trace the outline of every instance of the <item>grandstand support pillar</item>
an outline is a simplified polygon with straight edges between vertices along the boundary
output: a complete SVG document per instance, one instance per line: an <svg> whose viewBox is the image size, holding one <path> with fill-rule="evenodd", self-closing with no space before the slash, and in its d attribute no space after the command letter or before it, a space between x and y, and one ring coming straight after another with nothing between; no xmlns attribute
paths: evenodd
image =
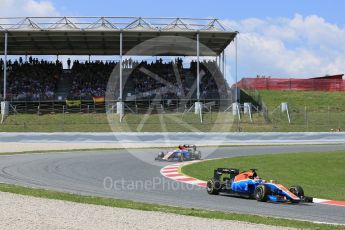
<svg viewBox="0 0 345 230"><path fill-rule="evenodd" d="M226 54L224 49L224 73L223 73L225 80L226 78Z"/></svg>
<svg viewBox="0 0 345 230"><path fill-rule="evenodd" d="M221 52L219 56L219 67L222 74L223 74L223 59L222 58L223 52Z"/></svg>
<svg viewBox="0 0 345 230"><path fill-rule="evenodd" d="M6 95L7 91L6 93L7 83L7 52L8 34L9 33L5 32L4 50L4 65L3 74L4 78L3 87L4 85L3 90L3 98L5 102L6 100Z"/></svg>
<svg viewBox="0 0 345 230"><path fill-rule="evenodd" d="M201 100L200 99L200 65L199 61L200 63L199 56L200 56L199 51L199 33L197 33L197 101Z"/></svg>
<svg viewBox="0 0 345 230"><path fill-rule="evenodd" d="M194 105L195 109L195 114L199 114L200 115L202 111L202 103L200 101L200 57L200 52L199 47L200 49L199 42L199 33L197 33L197 103L196 101Z"/></svg>
<svg viewBox="0 0 345 230"><path fill-rule="evenodd" d="M221 69L221 53L219 53L218 58L218 67L221 73L222 70Z"/></svg>
<svg viewBox="0 0 345 230"><path fill-rule="evenodd" d="M4 67L3 74L4 78L3 87L3 100L1 103L1 123L5 122L4 121L4 118L8 115L9 111L9 102L6 101L7 97L6 98L7 91L6 93L7 83L7 52L8 34L9 33L5 32L4 50L4 64L3 69Z"/></svg>
<svg viewBox="0 0 345 230"><path fill-rule="evenodd" d="M225 79L225 51L223 51L222 54L222 70L223 76Z"/></svg>
<svg viewBox="0 0 345 230"><path fill-rule="evenodd" d="M235 40L235 92L236 90L235 96L235 100L236 102L240 102L240 92L238 92L238 88L237 84L238 80L238 38L236 35Z"/></svg>
<svg viewBox="0 0 345 230"><path fill-rule="evenodd" d="M120 84L119 88L120 86L119 93L120 91L119 98L119 99L122 103L123 97L123 89L122 82L123 84L122 79L122 71L123 73L122 64L122 60L123 56L122 52L123 46L122 48L123 42L123 35L121 31L120 34L120 59L119 63L120 65L119 72L120 70L119 76Z"/></svg>

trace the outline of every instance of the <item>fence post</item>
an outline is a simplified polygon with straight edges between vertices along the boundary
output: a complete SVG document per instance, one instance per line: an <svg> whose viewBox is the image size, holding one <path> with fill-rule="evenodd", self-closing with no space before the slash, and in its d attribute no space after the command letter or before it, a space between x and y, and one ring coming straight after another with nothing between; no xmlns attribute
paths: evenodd
<svg viewBox="0 0 345 230"><path fill-rule="evenodd" d="M176 103L176 111L178 114L179 109L177 108L179 107L178 98L175 103ZM173 98L172 101L173 103Z"/></svg>
<svg viewBox="0 0 345 230"><path fill-rule="evenodd" d="M328 129L333 128L331 127L330 126L330 106L328 106Z"/></svg>
<svg viewBox="0 0 345 230"><path fill-rule="evenodd" d="M240 121L237 117L237 128L238 132L241 132Z"/></svg>
<svg viewBox="0 0 345 230"><path fill-rule="evenodd" d="M65 105L63 105L63 116L62 129L64 131L65 115Z"/></svg>
<svg viewBox="0 0 345 230"><path fill-rule="evenodd" d="M307 106L305 106L305 120L306 130L308 133L308 123L307 110Z"/></svg>
<svg viewBox="0 0 345 230"><path fill-rule="evenodd" d="M210 106L210 121L211 119L210 123L212 123L212 106Z"/></svg>

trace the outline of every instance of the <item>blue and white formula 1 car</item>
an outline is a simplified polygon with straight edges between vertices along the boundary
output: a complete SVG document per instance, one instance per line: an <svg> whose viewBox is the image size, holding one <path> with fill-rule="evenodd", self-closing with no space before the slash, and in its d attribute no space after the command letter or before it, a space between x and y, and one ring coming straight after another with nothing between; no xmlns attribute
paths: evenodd
<svg viewBox="0 0 345 230"><path fill-rule="evenodd" d="M274 181L267 182L258 177L255 169L251 169L251 170L240 173L239 169L227 168L219 168L214 171L214 177L207 182L207 193L215 195L222 193L237 196L254 199L258 201L267 202L265 201L274 202L288 202L292 203L307 202L313 202L313 198L311 197L304 196L304 192L301 186L292 186L288 189L282 185L274 182Z"/></svg>
<svg viewBox="0 0 345 230"><path fill-rule="evenodd" d="M198 150L197 149L195 145L188 145L184 144L186 145L181 145L175 150L173 150L165 152L160 152L156 158L155 159L155 160L164 161L179 161L179 162L191 160L200 160L201 158L201 152Z"/></svg>

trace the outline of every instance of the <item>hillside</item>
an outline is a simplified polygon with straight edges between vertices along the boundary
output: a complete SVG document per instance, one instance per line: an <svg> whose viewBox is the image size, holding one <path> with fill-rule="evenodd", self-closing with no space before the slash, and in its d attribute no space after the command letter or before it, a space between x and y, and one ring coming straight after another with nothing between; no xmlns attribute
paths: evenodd
<svg viewBox="0 0 345 230"><path fill-rule="evenodd" d="M331 107L331 109L338 109L345 110L345 92L334 92L312 91L278 91L262 90L258 92L262 101L265 103L269 111L271 111L275 108L280 105L281 102L288 102L290 106L295 107L304 107L306 106L310 108L325 107Z"/></svg>

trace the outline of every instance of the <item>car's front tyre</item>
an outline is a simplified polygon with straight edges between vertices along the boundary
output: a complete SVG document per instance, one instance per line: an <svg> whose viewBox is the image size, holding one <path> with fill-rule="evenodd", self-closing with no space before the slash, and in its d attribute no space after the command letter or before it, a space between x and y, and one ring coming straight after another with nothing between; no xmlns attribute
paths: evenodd
<svg viewBox="0 0 345 230"><path fill-rule="evenodd" d="M262 202L266 202L268 199L269 191L269 187L261 184L262 185L258 185L255 189L254 196L256 200Z"/></svg>
<svg viewBox="0 0 345 230"><path fill-rule="evenodd" d="M289 190L289 191L295 195L300 198L304 197L304 191L302 187L298 185L294 185L290 187Z"/></svg>
<svg viewBox="0 0 345 230"><path fill-rule="evenodd" d="M159 152L158 157L159 158L164 158L164 152Z"/></svg>

